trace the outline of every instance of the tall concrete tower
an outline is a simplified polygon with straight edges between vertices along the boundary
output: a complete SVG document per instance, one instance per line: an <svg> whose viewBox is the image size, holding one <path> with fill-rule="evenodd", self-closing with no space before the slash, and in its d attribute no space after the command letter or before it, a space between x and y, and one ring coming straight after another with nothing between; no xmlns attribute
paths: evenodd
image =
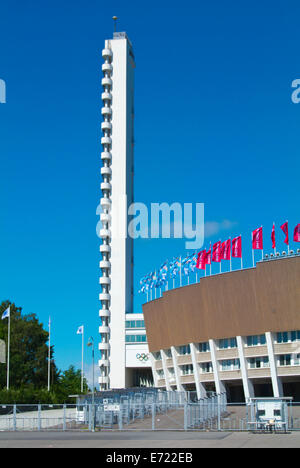
<svg viewBox="0 0 300 468"><path fill-rule="evenodd" d="M99 297L101 302L99 331L100 335L99 349L100 353L99 365L100 369L99 386L101 390L126 387L125 318L125 313L131 313L133 308L133 240L128 234L128 208L133 202L134 104L134 72L135 66L132 46L126 33L114 33L113 40L106 40L102 55L104 62L102 66L103 75L102 84L103 88L102 99L103 103L102 112L103 119L102 126L103 135L101 140L102 148L101 158L102 162L101 172L103 180L101 184L102 195L101 202L102 211L101 216L102 227L100 234L102 241L100 248L102 259L100 263L101 274L100 283L102 290Z"/></svg>

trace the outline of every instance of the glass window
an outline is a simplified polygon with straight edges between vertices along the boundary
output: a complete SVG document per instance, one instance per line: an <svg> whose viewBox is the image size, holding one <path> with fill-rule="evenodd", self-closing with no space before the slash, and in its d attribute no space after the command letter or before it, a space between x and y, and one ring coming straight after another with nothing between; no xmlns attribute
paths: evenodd
<svg viewBox="0 0 300 468"><path fill-rule="evenodd" d="M180 346L179 349L179 354L182 355L186 355L191 354L191 352L190 345L183 345L185 346Z"/></svg>
<svg viewBox="0 0 300 468"><path fill-rule="evenodd" d="M285 355L280 355L279 358L279 365L282 366L291 366L291 355L289 354Z"/></svg>
<svg viewBox="0 0 300 468"><path fill-rule="evenodd" d="M160 352L154 352L153 355L154 359L157 360L161 360L162 359L161 354Z"/></svg>
<svg viewBox="0 0 300 468"><path fill-rule="evenodd" d="M300 364L300 354L296 354L295 356L294 354L294 363L292 363L296 366L299 366Z"/></svg>
<svg viewBox="0 0 300 468"><path fill-rule="evenodd" d="M230 360L225 360L221 361L221 370L224 371L229 371L236 370L240 369L240 363L239 359L234 359Z"/></svg>
<svg viewBox="0 0 300 468"><path fill-rule="evenodd" d="M224 339L220 339L218 342L218 347L219 349L223 349L236 348L237 346L237 342L236 338L231 338L227 339L228 338Z"/></svg>
<svg viewBox="0 0 300 468"><path fill-rule="evenodd" d="M247 336L247 345L248 347L257 346L261 346L266 344L266 339L265 334L261 334L263 335L259 335Z"/></svg>
<svg viewBox="0 0 300 468"><path fill-rule="evenodd" d="M251 369L256 369L264 367L269 367L269 358L267 357L258 357L254 358L250 358L248 361L248 367Z"/></svg>
<svg viewBox="0 0 300 468"><path fill-rule="evenodd" d="M206 363L202 363L200 366L201 372L204 373L212 373L213 371L212 367L212 363L210 362Z"/></svg>
<svg viewBox="0 0 300 468"><path fill-rule="evenodd" d="M146 342L146 335L126 335L126 341L127 343L138 342Z"/></svg>
<svg viewBox="0 0 300 468"><path fill-rule="evenodd" d="M193 366L191 365L183 365L181 369L182 375L188 375L193 373Z"/></svg>
<svg viewBox="0 0 300 468"><path fill-rule="evenodd" d="M129 321L126 321L125 323L125 327L128 328L145 328L145 325L143 320L133 320Z"/></svg>
<svg viewBox="0 0 300 468"><path fill-rule="evenodd" d="M210 350L209 342L202 342L204 343L199 343L198 346L199 352L209 352Z"/></svg>

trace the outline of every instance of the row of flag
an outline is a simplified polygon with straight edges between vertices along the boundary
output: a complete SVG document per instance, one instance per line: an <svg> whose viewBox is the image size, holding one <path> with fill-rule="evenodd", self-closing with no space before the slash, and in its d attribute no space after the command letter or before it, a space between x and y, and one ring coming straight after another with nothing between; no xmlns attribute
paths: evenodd
<svg viewBox="0 0 300 468"><path fill-rule="evenodd" d="M232 239L230 238L223 242L219 241L214 244L210 244L209 250L205 249L199 252L195 252L184 258L180 257L175 258L171 261L165 261L159 269L144 276L140 281L140 288L139 292L147 293L154 288L160 288L164 285L168 286L168 279L175 279L178 275L181 281L182 276L187 276L191 273L197 273L197 270L204 270L206 273L206 267L209 266L211 271L212 262L219 263L221 273L221 264L222 260L226 260L230 261L230 271L232 258L237 258L241 260L241 268L243 268L242 249L242 237L241 235ZM254 251L259 250L263 251L264 240L263 233L263 226L252 231L252 242L253 264L254 267ZM288 246L290 241L289 236L289 226L287 221L280 228L285 235L284 243ZM293 237L294 242L300 242L300 223L294 228ZM276 239L275 224L274 222L271 234L272 247L276 253Z"/></svg>

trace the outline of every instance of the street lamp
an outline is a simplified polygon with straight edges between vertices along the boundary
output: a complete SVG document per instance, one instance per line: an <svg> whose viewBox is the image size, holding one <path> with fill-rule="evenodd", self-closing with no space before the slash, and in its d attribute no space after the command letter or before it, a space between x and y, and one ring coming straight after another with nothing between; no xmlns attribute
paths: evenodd
<svg viewBox="0 0 300 468"><path fill-rule="evenodd" d="M93 429L92 427L93 433L95 430L95 407L94 402L95 404L94 393L94 352L94 341L93 337L90 337L87 344L88 347L92 347L92 409L93 415L92 419L93 423Z"/></svg>

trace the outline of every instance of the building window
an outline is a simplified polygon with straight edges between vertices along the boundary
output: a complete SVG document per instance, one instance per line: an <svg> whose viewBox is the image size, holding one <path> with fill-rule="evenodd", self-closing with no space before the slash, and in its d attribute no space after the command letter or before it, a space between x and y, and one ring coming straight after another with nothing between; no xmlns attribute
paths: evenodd
<svg viewBox="0 0 300 468"><path fill-rule="evenodd" d="M200 369L201 373L211 373L213 372L212 363L210 362L206 362L208 363L201 363L200 365Z"/></svg>
<svg viewBox="0 0 300 468"><path fill-rule="evenodd" d="M165 350L166 357L168 358L172 358L172 354L171 349L166 349L168 350Z"/></svg>
<svg viewBox="0 0 300 468"><path fill-rule="evenodd" d="M278 365L281 366L291 366L292 364L292 358L291 354L285 354L287 355L282 355L278 356Z"/></svg>
<svg viewBox="0 0 300 468"><path fill-rule="evenodd" d="M164 379L164 371L162 369L158 369L160 370L157 370L157 375L159 379Z"/></svg>
<svg viewBox="0 0 300 468"><path fill-rule="evenodd" d="M275 341L279 344L284 343L295 342L300 341L300 332L298 329L297 331L281 332L278 333L277 332Z"/></svg>
<svg viewBox="0 0 300 468"><path fill-rule="evenodd" d="M146 335L126 335L126 343L145 343L146 341Z"/></svg>
<svg viewBox="0 0 300 468"><path fill-rule="evenodd" d="M191 352L190 345L183 345L185 346L180 346L178 349L179 355L187 355L191 354Z"/></svg>
<svg viewBox="0 0 300 468"><path fill-rule="evenodd" d="M237 341L235 337L234 338L230 338L222 339L218 340L218 349L220 350L224 349L228 349L237 348Z"/></svg>
<svg viewBox="0 0 300 468"><path fill-rule="evenodd" d="M201 342L203 343L198 343L198 348L199 352L210 352L210 347L209 342Z"/></svg>
<svg viewBox="0 0 300 468"><path fill-rule="evenodd" d="M239 370L240 368L240 360L238 359L233 359L229 360L224 360L220 361L221 372L222 371L228 371Z"/></svg>
<svg viewBox="0 0 300 468"><path fill-rule="evenodd" d="M248 361L248 366L250 369L254 369L270 367L269 360L269 358L267 357L258 357L254 358L250 358Z"/></svg>
<svg viewBox="0 0 300 468"><path fill-rule="evenodd" d="M125 323L125 327L129 329L136 328L145 328L145 324L143 320L132 320L130 321L126 321Z"/></svg>
<svg viewBox="0 0 300 468"><path fill-rule="evenodd" d="M155 352L154 351L153 356L156 361L158 361L162 359L161 354L160 352Z"/></svg>
<svg viewBox="0 0 300 468"><path fill-rule="evenodd" d="M247 336L247 347L258 346L262 346L266 344L266 339L265 334L261 334L263 335L257 335Z"/></svg>
<svg viewBox="0 0 300 468"><path fill-rule="evenodd" d="M183 365L185 366L181 366L181 374L184 375L188 375L193 374L193 366L191 365Z"/></svg>

